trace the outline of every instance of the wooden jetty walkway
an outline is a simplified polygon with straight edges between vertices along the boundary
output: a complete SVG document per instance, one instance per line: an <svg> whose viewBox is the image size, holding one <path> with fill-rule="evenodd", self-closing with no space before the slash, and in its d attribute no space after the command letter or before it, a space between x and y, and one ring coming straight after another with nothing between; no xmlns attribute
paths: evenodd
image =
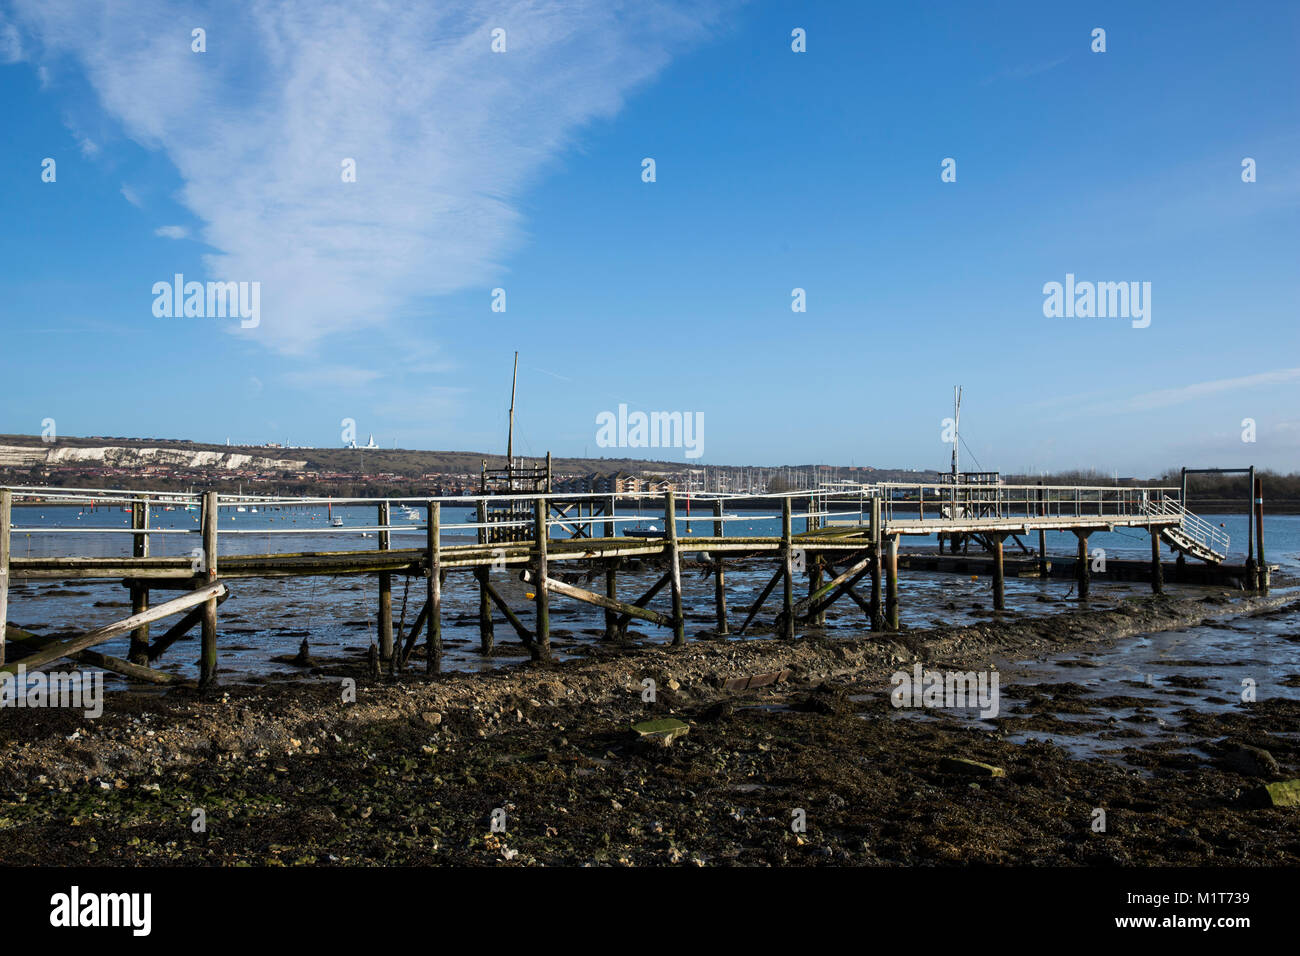
<svg viewBox="0 0 1300 956"><path fill-rule="evenodd" d="M486 492L474 497L375 500L13 487L0 488L0 670L31 669L65 657L161 684L176 679L149 666L195 626L201 630L200 687L214 683L218 662L218 606L230 595L226 583L242 578L372 575L376 578L378 641L371 666L402 670L423 635L429 673L441 671L442 594L450 575L460 571L478 591L480 651L492 653L496 610L537 661L550 659L549 606L553 598L571 599L604 609L605 639L619 639L634 618L670 630L674 645L686 642L681 562L692 556L713 576L715 635L745 634L779 588L772 624L779 637L792 638L798 624L820 626L829 607L845 596L860 606L873 631L899 629L899 544L905 536L939 535L939 553L966 554L972 541L982 549L991 571L993 608L1005 609L1005 543L1009 538L1030 554L1020 537L1038 533L1037 563L1046 577L1045 531L1070 531L1078 538L1074 572L1079 599L1087 600L1091 581L1089 535L1119 528L1143 529L1152 541L1149 577L1154 592L1163 591L1162 541L1178 555L1173 574L1182 579L1185 557L1220 566L1229 551L1227 535L1185 509L1180 488L1014 485L985 481L839 486L795 493L743 496L747 505L770 505L770 514L726 513L729 495L639 495L514 493L521 481L517 470L510 478L511 493ZM10 579L54 581L98 579L120 581L132 596L131 616L68 639L43 638L5 625ZM271 529L221 528L219 516L237 509L364 506L375 508L374 525ZM131 512L130 528L68 529L13 527L14 504L121 506ZM121 556L20 557L11 552L13 534L126 534L131 542ZM222 554L220 543L240 534L300 536L375 534L374 544L358 550ZM773 561L773 573L736 630L727 609L726 565L753 559ZM630 600L618 590L619 573L630 559L651 559L663 572L650 588ZM411 625L393 620L392 586L395 575L423 585L422 606ZM515 568L531 587L531 613L510 606L492 581L492 572ZM1250 559L1240 572L1253 588L1267 589L1269 566L1263 562L1262 499ZM198 509L201 518L196 529L150 528L158 509ZM648 503L662 516L662 530L627 529L645 518L616 514L617 503ZM779 518L778 535L727 535L727 523ZM189 556L151 555L151 538L186 534ZM129 632L132 638L126 660L90 651L92 647ZM442 509L449 506L475 508L476 521L446 523ZM396 531L423 531L420 547L394 547L392 537ZM681 535L681 522L708 526L709 535ZM549 465L530 477L534 487L550 487ZM151 636L151 624L179 615L167 632ZM599 592L574 584L604 576ZM184 592L162 603L149 603L160 592ZM797 574L807 579L801 597L795 595ZM393 523L396 508L404 510L407 523ZM855 589L868 579L867 597ZM650 604L666 589L659 609ZM443 536L473 540L448 543Z"/></svg>

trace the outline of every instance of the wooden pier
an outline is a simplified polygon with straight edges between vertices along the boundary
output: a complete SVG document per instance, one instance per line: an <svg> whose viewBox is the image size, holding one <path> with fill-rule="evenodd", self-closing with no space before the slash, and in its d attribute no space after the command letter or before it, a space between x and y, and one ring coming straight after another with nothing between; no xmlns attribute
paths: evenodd
<svg viewBox="0 0 1300 956"><path fill-rule="evenodd" d="M551 659L549 610L552 599L575 600L604 610L604 640L619 640L633 619L664 628L676 646L686 642L682 563L692 559L714 577L713 635L744 635L777 593L767 620L778 637L792 639L800 626L820 626L829 607L846 596L863 611L865 626L880 632L899 628L899 569L968 570L975 560L991 574L993 608L1004 609L1006 572L1048 574L1044 531L1069 531L1077 537L1077 557L1069 563L1080 600L1087 600L1092 577L1089 535L1119 528L1140 529L1151 537L1151 559L1146 576L1156 594L1163 589L1162 543L1178 555L1173 581L1206 581L1208 572L1186 573L1187 555L1209 567L1219 566L1227 555L1228 537L1182 507L1181 489L963 483L866 485L761 496L771 513L727 514L727 495L696 495L686 499L686 516L678 494L631 497L489 491L486 468L483 494L471 497L414 499L337 499L21 487L0 489L0 670L37 667L66 656L141 679L173 680L150 667L184 632L201 628L200 687L212 686L218 670L218 606L229 596L228 583L246 578L362 575L376 578L377 663L399 673L423 637L427 672L441 671L443 589L453 577L478 591L480 651L493 653L495 609L536 662ZM5 625L10 580L118 580L131 594L132 616L60 641L36 637ZM89 533L89 529L13 528L15 502L50 506L95 503L130 510L130 527L92 530L131 537L120 556L19 557L9 546L13 534ZM375 525L294 529L222 529L219 518L232 509L363 506L375 509ZM222 553L221 540L240 534L300 536L376 534L375 543L359 550ZM741 561L770 561L773 574L737 629L728 615L725 568ZM642 595L619 595L619 573L635 558L660 565L663 574ZM410 624L392 617L393 578L424 582L422 606ZM531 587L532 611L510 605L492 581L492 572L510 569ZM197 529L163 529L151 525L150 517L163 507L200 509ZM655 512L663 531L618 534L644 518L617 514L616 505L632 501ZM923 556L899 555L902 538L938 535L940 555L927 565ZM151 538L187 534L187 557L151 554ZM727 534L728 522L779 521L779 533L759 536ZM1269 569L1260 555L1237 573L1252 589L1267 589ZM89 651L93 646L130 632L127 661ZM1008 539L1032 555L1020 539L1038 531L1038 553L1030 558L1005 558ZM393 547L393 531L424 531L420 547ZM445 522L443 507L471 507L476 521ZM422 523L392 524L393 510L399 507ZM152 634L151 625L178 614L180 619L162 634ZM580 587L573 569L585 580L603 576L600 591ZM693 521L712 533L682 535L679 525ZM151 605L160 592L185 592Z"/></svg>

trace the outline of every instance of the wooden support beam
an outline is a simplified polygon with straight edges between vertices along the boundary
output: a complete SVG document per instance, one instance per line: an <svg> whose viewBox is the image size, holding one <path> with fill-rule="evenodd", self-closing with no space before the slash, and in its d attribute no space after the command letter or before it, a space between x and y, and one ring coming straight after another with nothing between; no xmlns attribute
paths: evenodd
<svg viewBox="0 0 1300 956"><path fill-rule="evenodd" d="M202 621L206 607L200 606L194 608L188 612L174 625L160 637L155 638L147 653L147 658L150 663L160 658L163 653L176 641ZM218 605L225 602L231 593L227 590L217 598Z"/></svg>
<svg viewBox="0 0 1300 956"><path fill-rule="evenodd" d="M536 622L534 631L535 639L529 649L534 661L549 662L550 658L549 621L549 598L547 589L541 585L535 588L534 597ZM539 581L544 581L548 576L548 543L549 533L547 524L548 506L545 498L536 498L534 504L534 533L533 570Z"/></svg>
<svg viewBox="0 0 1300 956"><path fill-rule="evenodd" d="M201 517L203 563L198 577L209 587L217 580L218 540L218 492L208 491L204 495ZM205 603L203 610L201 637L199 689L205 690L215 685L217 666L217 602L215 596Z"/></svg>
<svg viewBox="0 0 1300 956"><path fill-rule="evenodd" d="M210 601L214 601L226 591L224 583L210 584L190 593L150 608L145 612L45 647L21 660L22 665L30 669L86 649L133 630L143 623L150 623ZM16 673L17 664L8 663L0 667L0 672Z"/></svg>
<svg viewBox="0 0 1300 956"><path fill-rule="evenodd" d="M886 584L886 605L885 610L886 624L889 630L896 632L899 628L898 559L899 536L895 534L886 535L885 562Z"/></svg>
<svg viewBox="0 0 1300 956"><path fill-rule="evenodd" d="M1253 482L1252 499L1252 511L1255 516L1256 526L1257 576L1258 574L1257 589L1266 594L1269 589L1271 576L1265 556L1264 545L1264 517L1262 483L1262 477L1256 475Z"/></svg>
<svg viewBox="0 0 1300 956"><path fill-rule="evenodd" d="M1079 601L1086 601L1089 597L1091 577L1091 570L1088 549L1088 533L1075 531L1077 537L1076 580Z"/></svg>
<svg viewBox="0 0 1300 956"><path fill-rule="evenodd" d="M743 624L737 633L743 635L771 593L778 581L782 579L786 573L784 566L779 566L777 570L762 591L751 607Z"/></svg>
<svg viewBox="0 0 1300 956"><path fill-rule="evenodd" d="M379 585L377 627L378 631L379 659L386 663L391 663L394 650L391 581L391 572L382 572L378 575ZM378 506L378 517L381 528L378 534L378 549L382 551L390 551L391 543L390 533L387 529L391 522L391 509L389 501L381 501Z"/></svg>
<svg viewBox="0 0 1300 956"><path fill-rule="evenodd" d="M475 568L474 573L478 583L479 607L480 653L485 656L492 655L494 648L494 628L491 611L491 601L488 592L490 568ZM482 526L487 524L487 499L480 499L477 508L477 523ZM487 527L480 527L476 531L479 544L487 544Z"/></svg>
<svg viewBox="0 0 1300 956"><path fill-rule="evenodd" d="M4 666L10 576L11 538L12 492L8 489L0 489L0 666Z"/></svg>
<svg viewBox="0 0 1300 956"><path fill-rule="evenodd" d="M869 551L863 556L861 552L853 557L859 558L844 572L839 574L830 581L824 584L815 592L794 604L792 611L796 619L810 618L823 611L842 596L844 584L858 581L869 572L875 556Z"/></svg>
<svg viewBox="0 0 1300 956"><path fill-rule="evenodd" d="M544 586L546 590L632 617L640 619L665 627L673 627L673 620L669 616L641 607L610 599L589 590L577 587L552 578L546 578L543 582L539 582L533 572L526 570L521 572L521 579L531 584Z"/></svg>
<svg viewBox="0 0 1300 956"><path fill-rule="evenodd" d="M1005 611L1005 582L1004 559L1004 536L998 533L994 533L989 536L991 546L993 565L993 607L995 611Z"/></svg>
<svg viewBox="0 0 1300 956"><path fill-rule="evenodd" d="M646 608L652 598L671 582L672 576L671 571L667 572L639 598L631 605L640 608ZM617 630L620 636L624 635L632 615L621 613L616 622Z"/></svg>
<svg viewBox="0 0 1300 956"><path fill-rule="evenodd" d="M714 575L715 632L722 637L728 634L728 630L723 553L719 551L712 554L715 566ZM716 499L713 503L714 520L714 537L720 539L725 536L725 523L723 519L723 503L721 499Z"/></svg>
<svg viewBox="0 0 1300 956"><path fill-rule="evenodd" d="M138 665L144 665L148 662L149 628L147 624L132 632L127 658L129 662ZM149 526L150 511L147 499L142 499L132 502L132 530L147 530ZM130 593L133 614L138 614L147 609L149 600L149 590L146 584L136 584L131 586ZM132 534L132 552L134 558L144 558L149 556L149 536L144 534Z"/></svg>
<svg viewBox="0 0 1300 956"><path fill-rule="evenodd" d="M426 504L427 515L426 544L428 575L426 590L427 611L426 620L426 674L439 674L441 670L442 645L441 632L441 564L440 529L440 503L430 500Z"/></svg>
<svg viewBox="0 0 1300 956"><path fill-rule="evenodd" d="M1159 529L1153 527L1150 532L1151 544L1151 583L1153 593L1157 595L1163 594L1163 570L1161 562L1160 539Z"/></svg>
<svg viewBox="0 0 1300 956"><path fill-rule="evenodd" d="M681 646L685 644L685 633L680 564L675 506L675 497L673 491L667 491L665 498L665 527L666 533L665 544L671 578L671 586L673 646Z"/></svg>
<svg viewBox="0 0 1300 956"><path fill-rule="evenodd" d="M870 604L856 590L854 584L871 571L870 566L864 572L843 588L843 593L856 603L870 619L871 609ZM832 574L836 573L834 566L828 564L828 569Z"/></svg>
<svg viewBox="0 0 1300 956"><path fill-rule="evenodd" d="M793 639L795 635L795 620L793 606L793 560L791 499L787 496L782 498L782 510L781 525L782 541L781 552L784 571L782 612L778 620L780 636L785 639Z"/></svg>
<svg viewBox="0 0 1300 956"><path fill-rule="evenodd" d="M530 647L534 640L533 632L526 627L522 621L514 612L489 580L486 584L487 595L503 614L519 636L525 647Z"/></svg>
<svg viewBox="0 0 1300 956"><path fill-rule="evenodd" d="M115 672L132 679L157 684L167 684L176 682L179 678L174 675L164 673L112 656L89 650L84 650L66 656L69 660ZM57 639L51 637L37 635L15 627L9 627L6 641L25 650L38 650L58 643ZM26 663L20 658L14 662L15 666Z"/></svg>
<svg viewBox="0 0 1300 956"><path fill-rule="evenodd" d="M612 600L617 600L617 568L619 563L619 559L607 559L605 565L605 596ZM604 536L609 539L613 539L616 535L616 524L614 519L616 512L616 498L612 496L605 501L606 520L604 524ZM604 640L613 640L620 636L618 629L618 617L611 611L606 611L605 622Z"/></svg>
<svg viewBox="0 0 1300 956"><path fill-rule="evenodd" d="M871 631L883 631L885 620L882 611L882 546L881 523L881 499L874 496L871 500L871 529L870 533L872 553L871 578L870 615ZM950 537L950 552L954 543Z"/></svg>
<svg viewBox="0 0 1300 956"><path fill-rule="evenodd" d="M821 555L809 555L807 569L808 583L808 593L810 597L822 585L823 571L823 559ZM825 607L820 607L809 617L809 624L818 627L825 627Z"/></svg>

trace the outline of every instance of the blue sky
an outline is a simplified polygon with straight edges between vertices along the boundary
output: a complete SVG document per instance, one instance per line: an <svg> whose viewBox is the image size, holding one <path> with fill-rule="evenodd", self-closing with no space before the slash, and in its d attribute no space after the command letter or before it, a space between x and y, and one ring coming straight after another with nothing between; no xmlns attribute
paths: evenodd
<svg viewBox="0 0 1300 956"><path fill-rule="evenodd" d="M342 418L385 446L503 451L512 352L521 352L516 446L525 454L626 454L596 447L596 415L619 408L703 413L703 463L824 463L926 468L947 465L941 429L955 383L964 385L963 436L981 466L1005 470L1091 467L1128 476L1184 465L1247 464L1300 471L1300 71L1300 7L1288 3L894 4L790 3L444 3L380 15L346 3L115 5L17 0L0 3L0 174L0 316L6 377L0 431L36 434L53 417L60 433L339 445ZM189 280L259 281L261 325L244 330L231 318L155 318L151 286L180 272ZM1072 273L1082 280L1151 282L1150 327L1121 318L1045 318L1043 286ZM191 52L191 28L206 29L207 52ZM943 158L957 160L957 182L940 182ZM341 182L341 159L356 159L357 182ZM807 312L791 312L791 289L806 289ZM806 30L807 53L791 51L793 28ZM56 159L57 181L41 182L43 158ZM1256 160L1257 182L1242 182L1242 158ZM1106 29L1106 53L1091 52L1095 27ZM506 290L506 312L491 311L493 288ZM656 160L656 182L642 182L643 158ZM1241 441L1244 418L1256 421L1256 442ZM506 30L506 52L491 52L496 27ZM684 461L682 448L639 453Z"/></svg>

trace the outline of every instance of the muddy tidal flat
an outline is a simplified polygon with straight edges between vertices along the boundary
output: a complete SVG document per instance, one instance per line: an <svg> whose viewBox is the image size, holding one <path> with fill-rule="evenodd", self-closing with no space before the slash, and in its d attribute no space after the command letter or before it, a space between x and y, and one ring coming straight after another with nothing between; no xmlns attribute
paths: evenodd
<svg viewBox="0 0 1300 956"><path fill-rule="evenodd" d="M362 664L332 664L327 680L232 686L203 696L185 687L160 696L111 693L98 720L63 710L7 710L0 714L0 863L11 865L734 865L1300 865L1300 807L1265 806L1261 784L1300 776L1300 700L1266 693L1247 703L1225 694L1212 663L1173 659L1157 676L1133 675L1124 689L1083 679L1126 641L1221 619L1240 629L1297 613L1295 598L1252 599L1215 592L1192 598L1129 597L1055 615L849 638L803 633L795 641L693 639L681 650L650 643L596 644L585 656L559 663L426 679L420 669L396 679L368 677ZM917 663L939 670L999 670L1002 706L991 720L940 710L920 712L892 707L890 676ZM633 723L675 717L689 729L668 743L632 732ZM1040 672L1034 661L1069 668L1078 680ZM356 702L344 701L342 678L356 681ZM1300 685L1300 660L1278 680ZM643 700L646 679L654 681L654 701ZM1300 632L1284 636L1300 653Z"/></svg>

